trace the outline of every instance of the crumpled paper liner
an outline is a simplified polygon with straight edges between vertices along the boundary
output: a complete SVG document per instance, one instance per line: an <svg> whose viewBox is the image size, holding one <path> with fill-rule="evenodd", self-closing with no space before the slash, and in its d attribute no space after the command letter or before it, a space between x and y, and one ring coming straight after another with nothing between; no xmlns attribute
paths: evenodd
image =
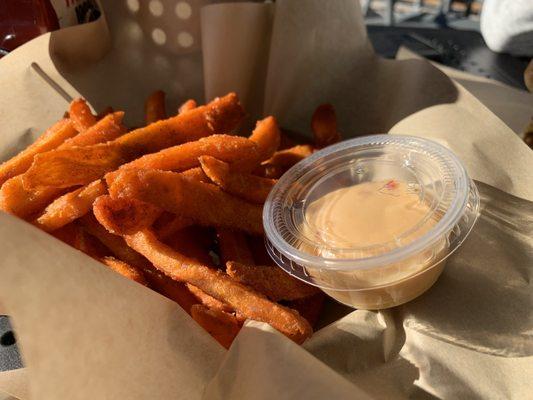
<svg viewBox="0 0 533 400"><path fill-rule="evenodd" d="M45 35L16 50L0 62L0 84L7 89L0 95L1 157L7 157L62 115L68 103L29 67L33 60L71 96L84 95L97 110L109 105L127 110L127 122L134 125L142 120L142 104L147 93L161 87L169 93L169 111L190 96L202 101L204 88L209 97L234 89L244 97L252 119L262 113L273 113L284 127L309 135L309 118L316 105L327 101L335 105L344 137L389 131L432 138L452 148L466 164L482 195L482 214L469 238L449 260L442 276L428 292L406 305L382 312L352 311L330 304L323 318L335 321L316 332L301 348L264 324L249 321L227 353L172 302L101 267L97 263L33 227L6 215L0 215L0 300L11 315L28 373L31 396L44 399L143 398L209 399L236 398L415 398L485 399L527 398L533 368L531 264L533 204L533 155L510 128L463 87L423 60L389 61L375 57L366 36L358 2L349 0L308 1L282 0L273 5L216 5L201 11L212 26L202 26L203 52L177 56L155 45L137 29L144 22L121 2L103 1L111 39L111 49L100 61L80 63L60 54L50 54L55 35ZM93 38L83 25L70 32L85 40ZM268 49L268 57L260 57L269 65L257 67L257 48ZM91 46L77 48L80 59L91 59ZM257 46L249 47L236 41L254 40ZM243 73L233 74L227 70L238 66Z"/></svg>

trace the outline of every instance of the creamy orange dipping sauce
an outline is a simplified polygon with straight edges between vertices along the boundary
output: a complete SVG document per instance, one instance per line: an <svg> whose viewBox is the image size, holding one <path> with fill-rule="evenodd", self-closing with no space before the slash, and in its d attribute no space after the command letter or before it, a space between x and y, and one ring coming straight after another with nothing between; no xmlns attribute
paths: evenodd
<svg viewBox="0 0 533 400"><path fill-rule="evenodd" d="M316 239L315 254L327 258L345 258L354 259L378 256L411 243L425 234L434 227L437 222L427 203L421 200L417 188L396 180L367 182L339 189L329 193L309 204L305 212L306 226L302 228ZM394 263L367 269L359 269L340 271L330 271L326 274L335 288L349 287L355 290L344 290L322 289L327 293L341 302L358 308L373 309L387 308L404 303L416 297L433 284L442 270L444 263L437 265L429 265L433 255L443 250L445 245L443 240L435 245L406 259ZM324 279L322 273L309 270L309 275ZM301 250L307 251L306 246L302 245Z"/></svg>
<svg viewBox="0 0 533 400"><path fill-rule="evenodd" d="M401 241L401 245L405 245L423 235L435 225L436 221L432 220L422 224L425 220L430 210L427 204L420 201L417 191L410 187L406 183L395 180L367 182L333 191L315 201L308 206L305 216L311 230L318 233L322 242L328 247L337 248L368 248L391 242ZM368 249L368 252L377 255L380 251Z"/></svg>

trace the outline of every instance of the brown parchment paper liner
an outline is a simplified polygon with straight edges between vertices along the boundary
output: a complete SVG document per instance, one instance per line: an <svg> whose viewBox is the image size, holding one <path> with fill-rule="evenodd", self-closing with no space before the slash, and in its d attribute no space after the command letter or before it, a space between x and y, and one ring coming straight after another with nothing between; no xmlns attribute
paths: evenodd
<svg viewBox="0 0 533 400"><path fill-rule="evenodd" d="M0 86L6 88L0 96L0 156L6 157L62 115L67 103L28 66L35 61L72 96L82 94L97 110L109 105L126 110L129 124L141 122L143 97L158 86L169 93L169 110L189 96L201 100L205 91L209 97L238 89L252 113L273 113L284 127L308 134L309 117L317 103L330 102L335 104L344 136L391 131L436 139L456 151L478 183L482 198L482 215L467 241L449 260L444 273L432 289L408 305L381 312L328 310L324 319L333 320L300 348L264 324L249 321L228 352L223 350L174 303L101 267L95 262L34 228L7 215L0 215L0 300L12 318L26 366L31 397L44 399L143 398L186 399L269 398L492 399L529 397L533 361L531 272L533 211L533 155L508 126L459 84L423 60L387 61L375 57L368 43L357 0L278 0L274 8L260 4L216 5L202 9L203 53L179 55L157 46L144 34L142 13L131 13L124 2L103 1L112 43L79 47L74 60L57 51L55 34L42 36L0 60ZM70 32L84 42L98 40L83 25ZM260 58L269 65L257 65L258 48L262 48ZM108 45L111 50L98 61L94 61ZM174 1L161 1L166 9L172 10ZM253 47L237 41L252 40Z"/></svg>

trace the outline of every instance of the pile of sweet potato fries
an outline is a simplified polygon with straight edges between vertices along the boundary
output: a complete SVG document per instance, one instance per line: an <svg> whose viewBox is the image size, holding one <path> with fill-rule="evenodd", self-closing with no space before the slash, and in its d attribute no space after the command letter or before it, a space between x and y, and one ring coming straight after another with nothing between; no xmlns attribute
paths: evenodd
<svg viewBox="0 0 533 400"><path fill-rule="evenodd" d="M30 146L0 166L0 208L31 223L90 256L113 270L154 290L178 303L223 346L229 347L246 319L264 321L299 344L311 335L322 305L323 293L316 288L299 281L272 264L264 248L262 206L276 180L290 167L314 151L339 140L334 109L329 105L319 106L312 117L313 144L296 144L281 132L273 116L260 120L248 138L232 134L245 115L236 95L232 93L199 107L192 99L182 105L176 115L166 118L164 92L157 91L146 100L146 126L128 131L122 122L124 113L109 109L95 116L83 99L74 100L64 118L52 126Z"/></svg>

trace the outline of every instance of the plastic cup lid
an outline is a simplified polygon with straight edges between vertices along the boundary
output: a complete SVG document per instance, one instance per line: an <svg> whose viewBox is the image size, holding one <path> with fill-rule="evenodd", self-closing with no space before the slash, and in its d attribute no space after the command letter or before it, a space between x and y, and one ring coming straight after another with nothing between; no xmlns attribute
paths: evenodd
<svg viewBox="0 0 533 400"><path fill-rule="evenodd" d="M453 152L436 142L412 136L373 135L344 141L316 152L294 166L281 177L271 192L264 206L263 217L267 248L274 261L289 272L298 276L303 267L303 280L310 269L345 271L374 268L399 262L440 243L445 243L445 250L433 255L435 264L451 254L468 235L479 213L479 196L476 188L461 162ZM417 223L388 240L364 245L343 245L320 240L321 234L307 218L309 207L318 199L339 189L367 182L387 181L387 180L403 182L427 207L427 212Z"/></svg>

